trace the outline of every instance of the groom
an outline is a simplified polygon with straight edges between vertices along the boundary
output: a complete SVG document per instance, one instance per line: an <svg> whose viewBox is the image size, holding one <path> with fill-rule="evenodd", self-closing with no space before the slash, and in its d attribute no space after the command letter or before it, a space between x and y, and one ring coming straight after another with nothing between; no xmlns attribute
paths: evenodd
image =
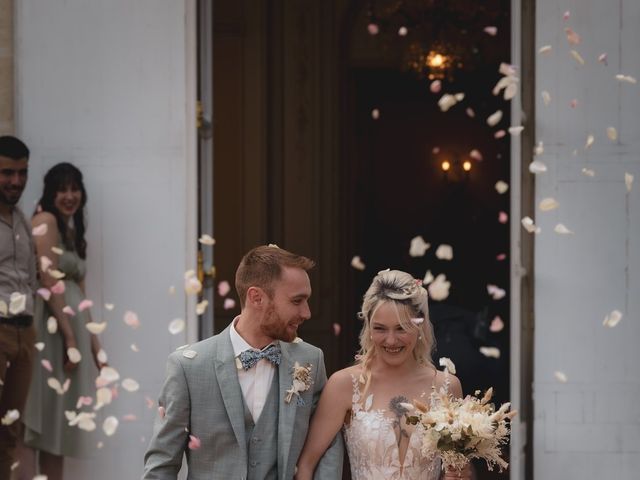
<svg viewBox="0 0 640 480"><path fill-rule="evenodd" d="M296 463L306 437L309 421L326 380L323 352L297 338L297 329L310 315L308 301L312 290L307 272L315 265L313 261L274 246L260 246L248 252L243 258L236 272L236 287L242 311L223 332L170 355L167 366L167 377L159 399L159 413L150 445L145 457L144 479L176 479L185 452L190 479L290 480L294 477ZM342 441L339 433L316 470L316 479L334 480L342 477Z"/></svg>

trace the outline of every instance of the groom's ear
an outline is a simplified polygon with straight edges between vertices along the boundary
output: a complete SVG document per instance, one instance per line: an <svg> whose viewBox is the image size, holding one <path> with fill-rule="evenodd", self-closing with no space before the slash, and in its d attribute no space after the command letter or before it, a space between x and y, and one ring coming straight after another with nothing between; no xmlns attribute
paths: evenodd
<svg viewBox="0 0 640 480"><path fill-rule="evenodd" d="M255 308L261 308L264 303L265 296L265 292L261 288L252 286L247 291L246 303Z"/></svg>

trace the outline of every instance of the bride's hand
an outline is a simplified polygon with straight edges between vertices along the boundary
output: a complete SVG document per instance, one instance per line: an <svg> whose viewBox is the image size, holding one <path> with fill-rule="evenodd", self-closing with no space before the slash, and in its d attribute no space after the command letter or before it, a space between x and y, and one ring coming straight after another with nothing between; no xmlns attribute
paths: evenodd
<svg viewBox="0 0 640 480"><path fill-rule="evenodd" d="M472 473L471 466L467 465L461 470L452 469L445 471L444 475L441 480L472 480Z"/></svg>

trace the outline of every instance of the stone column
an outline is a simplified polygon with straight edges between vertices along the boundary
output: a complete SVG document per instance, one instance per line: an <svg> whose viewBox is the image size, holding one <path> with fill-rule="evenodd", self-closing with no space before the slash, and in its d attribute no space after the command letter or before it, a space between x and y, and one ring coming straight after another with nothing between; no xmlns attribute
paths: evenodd
<svg viewBox="0 0 640 480"><path fill-rule="evenodd" d="M12 133L14 129L14 115L13 111L14 99L13 39L13 0L0 0L0 134Z"/></svg>

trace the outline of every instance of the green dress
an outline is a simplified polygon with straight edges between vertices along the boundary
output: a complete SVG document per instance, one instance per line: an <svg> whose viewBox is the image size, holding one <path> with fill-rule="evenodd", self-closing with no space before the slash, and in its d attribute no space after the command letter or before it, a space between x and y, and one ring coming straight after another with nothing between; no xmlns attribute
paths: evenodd
<svg viewBox="0 0 640 480"><path fill-rule="evenodd" d="M37 342L44 342L43 351L37 351L29 394L23 417L25 428L25 444L32 448L58 455L83 458L96 449L97 440L96 432L90 432L69 426L65 411L79 411L93 412L93 405L76 407L80 396L90 396L95 404L95 379L99 375L92 356L90 334L85 326L89 319L88 310L78 312L78 305L85 298L79 284L86 274L85 261L74 251L65 250L58 258L58 269L64 273L65 290L64 295L65 304L75 310L75 315L69 317L79 351L82 357L76 369L69 373L64 371L64 343L60 331L50 335L47 329L47 320L52 315L45 301L37 294L34 315L34 323L37 335ZM70 378L69 390L61 396L46 383L50 377L56 377L61 385ZM45 369L41 362L44 358L50 361L52 373ZM96 426L100 425L96 417Z"/></svg>

